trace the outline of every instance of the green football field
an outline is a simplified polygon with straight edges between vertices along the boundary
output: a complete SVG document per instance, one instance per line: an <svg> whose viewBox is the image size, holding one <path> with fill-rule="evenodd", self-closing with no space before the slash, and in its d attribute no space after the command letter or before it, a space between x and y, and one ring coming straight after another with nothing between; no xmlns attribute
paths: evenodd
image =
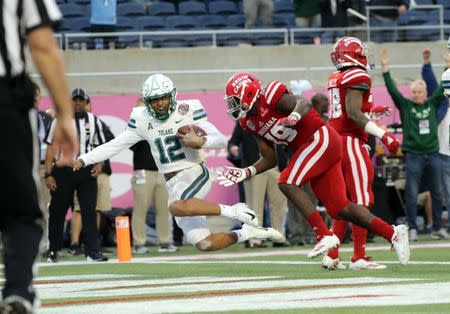
<svg viewBox="0 0 450 314"><path fill-rule="evenodd" d="M450 313L450 241L430 241L423 235L421 241L412 245L411 263L407 266L402 266L397 263L395 252L389 250L389 245L379 238L372 244L368 244L368 252L376 261L386 263L388 268L384 270L362 271L343 270L329 271L322 269L320 265L321 257L308 261L306 254L312 246L277 249L271 248L247 249L240 245L223 251L207 253L197 252L192 246L182 246L179 252L159 254L153 246L148 254L136 256L128 263L118 263L113 253L108 263L89 263L78 257L65 256L56 264L39 263L39 273L35 282L42 304L38 313L256 313L329 313L337 314L364 313ZM352 248L347 244L342 247L342 257L347 267Z"/></svg>

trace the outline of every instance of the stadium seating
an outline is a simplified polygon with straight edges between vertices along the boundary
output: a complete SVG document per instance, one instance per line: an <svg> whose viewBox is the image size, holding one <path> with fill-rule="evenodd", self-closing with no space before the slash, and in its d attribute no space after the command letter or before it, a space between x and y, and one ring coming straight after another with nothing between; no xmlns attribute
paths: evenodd
<svg viewBox="0 0 450 314"><path fill-rule="evenodd" d="M75 18L69 18L63 19L63 20L60 27L57 31L64 32L85 32L89 31L90 27L89 18L87 17L79 17Z"/></svg>
<svg viewBox="0 0 450 314"><path fill-rule="evenodd" d="M450 9L450 1L448 0L437 0L436 3L436 4L441 5L443 5L445 9Z"/></svg>
<svg viewBox="0 0 450 314"><path fill-rule="evenodd" d="M148 13L149 15L158 16L165 16L176 15L177 13L176 8L174 4L169 2L155 2L150 5L148 9Z"/></svg>
<svg viewBox="0 0 450 314"><path fill-rule="evenodd" d="M287 28L296 27L295 19L295 15L291 13L286 13L288 14L282 14L274 15L273 18L273 27L282 28Z"/></svg>
<svg viewBox="0 0 450 314"><path fill-rule="evenodd" d="M117 7L117 15L120 16L131 16L129 17L143 16L146 14L145 13L143 5L136 3L132 2L130 3L126 3L118 4Z"/></svg>
<svg viewBox="0 0 450 314"><path fill-rule="evenodd" d="M294 13L294 9L293 2L290 0L276 0L278 1L274 1L274 15L286 13Z"/></svg>
<svg viewBox="0 0 450 314"><path fill-rule="evenodd" d="M172 16L168 16L166 19L166 25L167 29L183 30L187 30L196 28L198 25L192 16L174 15Z"/></svg>
<svg viewBox="0 0 450 314"><path fill-rule="evenodd" d="M213 1L215 2L210 2L208 6L210 15L211 14L228 15L232 14L236 14L238 13L238 9L235 3L231 1Z"/></svg>
<svg viewBox="0 0 450 314"><path fill-rule="evenodd" d="M192 16L201 15L205 15L209 12L207 12L206 6L203 2L193 1L187 1L185 2L180 2L179 5L179 10L178 10L180 15L194 15Z"/></svg>
<svg viewBox="0 0 450 314"><path fill-rule="evenodd" d="M138 29L148 31L157 31L164 30L166 26L165 18L160 16L144 16L136 18L136 24L138 28Z"/></svg>
<svg viewBox="0 0 450 314"><path fill-rule="evenodd" d="M231 14L233 15L228 15L226 18L228 26L228 27L233 28L243 28L245 24L245 16L242 14Z"/></svg>
<svg viewBox="0 0 450 314"><path fill-rule="evenodd" d="M87 16L87 11L85 10L85 6L79 5L77 4L68 3L64 4L60 4L59 6L60 10L63 15L64 18L80 17L84 17Z"/></svg>
<svg viewBox="0 0 450 314"><path fill-rule="evenodd" d="M197 21L198 23L201 27L211 29L219 29L227 27L227 22L224 16L212 15L205 15L197 17Z"/></svg>

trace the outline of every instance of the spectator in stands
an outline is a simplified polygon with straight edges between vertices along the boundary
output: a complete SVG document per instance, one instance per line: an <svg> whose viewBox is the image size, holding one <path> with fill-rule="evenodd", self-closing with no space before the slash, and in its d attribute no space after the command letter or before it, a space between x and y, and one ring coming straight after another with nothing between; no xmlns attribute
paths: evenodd
<svg viewBox="0 0 450 314"><path fill-rule="evenodd" d="M310 27L321 27L322 21L321 23L320 6L320 2L313 0L294 0L295 17L296 26L305 28ZM320 44L320 36L314 36L314 43Z"/></svg>
<svg viewBox="0 0 450 314"><path fill-rule="evenodd" d="M141 254L148 252L148 248L145 246L146 240L146 218L149 207L153 202L156 213L156 226L158 242L158 252L174 252L179 249L172 244L171 233L171 218L169 214L168 203L168 193L166 187L166 182L163 174L159 172L153 156L148 142L143 139L129 148L133 151L133 174L131 182L134 198L133 212L131 225L133 238L134 253ZM135 106L146 106L140 98Z"/></svg>
<svg viewBox="0 0 450 314"><path fill-rule="evenodd" d="M313 0L294 0L295 18L296 25L300 27L321 27L321 22L322 24L320 13L320 2Z"/></svg>
<svg viewBox="0 0 450 314"><path fill-rule="evenodd" d="M262 25L272 25L272 18L274 7L273 0L243 0L243 5L245 17L245 28L252 28L255 26L258 15L259 19Z"/></svg>
<svg viewBox="0 0 450 314"><path fill-rule="evenodd" d="M110 159L104 161L103 166L99 175L97 178L97 184L98 188L97 192L96 213L96 221L97 229L101 231L101 223L106 213L112 209L111 202L111 191L110 176L112 172L110 163ZM77 194L75 192L74 199L73 210L70 227L70 244L68 252L73 255L80 255L84 253L81 245L80 236L82 229L82 219L80 211L80 207ZM114 135L106 124L100 119L101 127L105 137L105 143L115 138ZM92 107L90 97L88 96L84 108L85 112L92 112ZM101 240L99 244L103 244Z"/></svg>
<svg viewBox="0 0 450 314"><path fill-rule="evenodd" d="M390 27L387 30L371 31L371 41L378 42L393 42L397 41L398 34L396 29L397 27L397 20L398 16L406 12L409 8L410 0L368 0L366 4L368 8L376 6L391 6L396 8L384 10L370 10L370 25L374 27Z"/></svg>
<svg viewBox="0 0 450 314"><path fill-rule="evenodd" d="M116 0L91 0L91 8L90 27L90 31L95 33L100 32L115 32L116 30L117 19L116 12ZM109 42L109 47L114 47L114 37L106 36L108 37L103 37L95 38L95 49L103 49L106 42Z"/></svg>
<svg viewBox="0 0 450 314"><path fill-rule="evenodd" d="M322 27L347 27L348 23L347 8L352 8L352 0L324 0L326 1L320 0L321 24Z"/></svg>
<svg viewBox="0 0 450 314"><path fill-rule="evenodd" d="M264 173L254 176L243 182L244 186L246 204L255 211L259 221L263 224L264 218L264 206L266 197L269 205L271 226L285 235L285 225L287 210L287 200L278 187L278 179L280 172L286 167L287 161L283 147L279 145L277 149L279 165L276 167ZM230 154L236 157L242 155L242 167L246 167L256 162L260 157L258 146L254 137L244 131L238 121L235 125L232 135L228 143L228 149ZM257 239L250 239L247 246L251 248L262 247L266 246L263 240ZM272 246L277 247L288 246L289 242L274 242ZM238 151L243 150L241 155Z"/></svg>
<svg viewBox="0 0 450 314"><path fill-rule="evenodd" d="M417 211L417 198L422 176L427 180L432 197L433 217L432 237L449 238L445 229L441 228L441 215L442 211L441 204L440 161L438 153L439 149L439 145L437 133L436 109L441 103L445 99L442 87L438 88L427 100L426 87L424 80L415 80L410 84L412 99L405 98L398 90L395 83L391 77L388 69L389 61L387 50L383 49L381 52L380 57L384 80L388 91L395 105L400 112L403 129L403 137L402 150L405 155L406 176L405 203L409 228L409 233L410 241L417 241L417 227L416 223Z"/></svg>
<svg viewBox="0 0 450 314"><path fill-rule="evenodd" d="M58 160L58 150L53 142L58 121L53 119L46 136L45 141L49 146L46 155L46 183L51 191L51 200L49 208L50 215L49 220L49 237L50 243L47 262L54 263L58 261L57 252L63 248L63 236L64 220L67 210L73 202L73 197L75 190L79 198L85 238L85 253L88 260L101 262L109 260L100 251L96 223L97 178L101 171L102 163L90 166L74 173L72 168L60 164ZM87 101L87 95L84 90L77 88L72 91L72 99L75 116L73 122L76 126L79 142L79 153L86 153L104 142L105 136L99 119L91 113L85 111L84 107Z"/></svg>
<svg viewBox="0 0 450 314"><path fill-rule="evenodd" d="M450 135L449 137L450 129L450 110L448 110L449 104L448 99L445 99L438 108L437 113L438 128L439 150L439 156L441 163L441 180L443 197L448 212L450 209ZM427 93L429 97L437 88L438 84L432 68L430 60L431 54L429 49L424 49L423 54L422 78L427 82ZM443 56L447 68L450 68L450 53L445 53ZM450 37L447 45L450 50ZM450 233L450 222L447 228Z"/></svg>
<svg viewBox="0 0 450 314"><path fill-rule="evenodd" d="M34 104L38 110L38 130L40 153L40 163L39 170L40 184L39 193L40 197L43 201L44 207L43 220L44 218L44 228L43 239L41 243L42 248L40 252L44 252L48 247L48 206L50 202L50 193L48 188L45 183L45 157L47 145L44 141L45 135L51 121L53 119L50 115L43 111L39 110L39 104L41 97L41 91L39 85L33 81L34 97Z"/></svg>

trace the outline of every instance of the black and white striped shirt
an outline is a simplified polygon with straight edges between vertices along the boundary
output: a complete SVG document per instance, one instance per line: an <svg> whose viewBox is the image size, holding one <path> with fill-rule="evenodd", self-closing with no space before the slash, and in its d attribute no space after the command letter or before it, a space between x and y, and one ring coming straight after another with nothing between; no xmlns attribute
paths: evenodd
<svg viewBox="0 0 450 314"><path fill-rule="evenodd" d="M54 0L0 0L0 78L7 78L15 77L25 72L25 56L24 51L26 34L37 28L48 26L54 27L58 24L62 17L60 10Z"/></svg>
<svg viewBox="0 0 450 314"><path fill-rule="evenodd" d="M105 125L96 116L89 112L85 112L83 116L79 118L78 117L73 119L74 127L76 128L80 145L80 152L76 155L78 156L89 152L101 144L105 143ZM44 142L50 145L53 141L55 128L56 127L57 119L53 119L53 120L45 137Z"/></svg>

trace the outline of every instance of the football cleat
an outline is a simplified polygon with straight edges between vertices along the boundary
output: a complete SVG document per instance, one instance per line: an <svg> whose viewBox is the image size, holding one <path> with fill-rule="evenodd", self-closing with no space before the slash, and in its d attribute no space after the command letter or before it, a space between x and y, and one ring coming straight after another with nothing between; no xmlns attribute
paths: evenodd
<svg viewBox="0 0 450 314"><path fill-rule="evenodd" d="M317 256L325 253L330 249L336 247L341 244L337 236L333 234L334 235L327 235L323 237L322 238L314 247L312 251L310 251L307 255L308 258L313 258Z"/></svg>
<svg viewBox="0 0 450 314"><path fill-rule="evenodd" d="M232 218L254 227L258 227L258 219L255 212L248 207L245 203L238 203L232 206L235 214L230 218Z"/></svg>
<svg viewBox="0 0 450 314"><path fill-rule="evenodd" d="M285 239L283 235L278 231L270 227L269 228L259 227L254 227L247 224L242 225L242 230L246 232L248 239L266 239L271 240L274 242L283 242Z"/></svg>
<svg viewBox="0 0 450 314"><path fill-rule="evenodd" d="M333 259L327 255L326 254L323 258L322 263L322 267L329 270L341 270L346 269L346 266L341 262L339 258Z"/></svg>
<svg viewBox="0 0 450 314"><path fill-rule="evenodd" d="M408 228L404 225L399 225L397 226L393 226L394 230L394 233L391 239L392 247L396 251L400 264L407 265L409 261L410 257L410 250L408 232Z"/></svg>
<svg viewBox="0 0 450 314"><path fill-rule="evenodd" d="M355 262L351 261L349 265L349 268L353 270L373 270L386 269L387 267L386 265L380 264L379 264L373 261L371 257L366 256L366 257L358 259Z"/></svg>

